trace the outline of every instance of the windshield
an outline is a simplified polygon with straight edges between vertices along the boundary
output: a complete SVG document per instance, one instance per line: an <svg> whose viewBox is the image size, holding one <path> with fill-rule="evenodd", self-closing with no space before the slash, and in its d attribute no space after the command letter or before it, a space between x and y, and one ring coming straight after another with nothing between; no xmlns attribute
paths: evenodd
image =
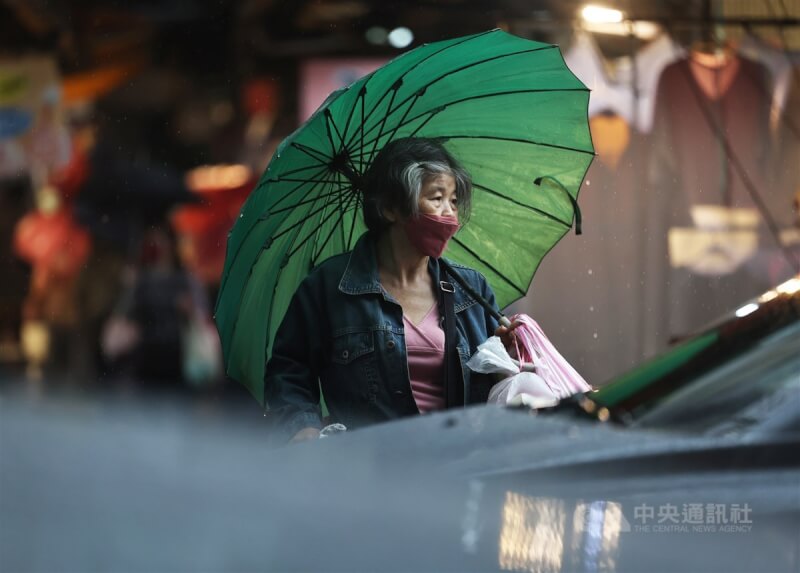
<svg viewBox="0 0 800 573"><path fill-rule="evenodd" d="M770 422L783 422L780 427L795 429L800 417L800 323L796 323L762 341L755 347L721 367L714 370L673 394L638 420L637 425L678 429L701 433L728 434L741 434Z"/></svg>
<svg viewBox="0 0 800 573"><path fill-rule="evenodd" d="M657 427L704 433L738 433L770 427L773 432L795 431L800 423L800 351L800 293L793 291L751 302L753 310L744 316L733 316L686 340L664 354L649 361L588 396L598 407L607 409L615 420L630 425Z"/></svg>

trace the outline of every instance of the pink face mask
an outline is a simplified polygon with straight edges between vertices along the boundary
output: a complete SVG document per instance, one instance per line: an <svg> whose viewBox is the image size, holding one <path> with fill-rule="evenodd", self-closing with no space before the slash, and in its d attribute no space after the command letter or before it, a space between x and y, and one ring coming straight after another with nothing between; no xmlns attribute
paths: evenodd
<svg viewBox="0 0 800 573"><path fill-rule="evenodd" d="M410 242L420 253L438 259L444 251L450 238L458 231L459 225L457 217L421 214L405 222L405 231Z"/></svg>

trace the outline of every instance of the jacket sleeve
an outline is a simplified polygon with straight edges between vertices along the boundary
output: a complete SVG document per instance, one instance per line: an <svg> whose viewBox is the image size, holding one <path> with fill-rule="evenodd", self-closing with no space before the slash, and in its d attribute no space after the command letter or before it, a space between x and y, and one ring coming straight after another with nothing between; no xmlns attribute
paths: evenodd
<svg viewBox="0 0 800 573"><path fill-rule="evenodd" d="M325 315L319 307L320 297L314 296L312 284L309 277L298 287L276 334L270 358L265 368L265 396L270 415L278 430L289 439L298 431L307 427L321 427L319 376L324 345L323 338Z"/></svg>
<svg viewBox="0 0 800 573"><path fill-rule="evenodd" d="M470 376L470 394L469 403L485 403L488 399L489 393L492 387L496 382L494 375L472 372ZM496 310L498 310L494 293L486 280L480 273L476 273L479 278L478 291L487 302ZM481 342L493 336L498 324L497 320L485 309L481 307L483 312L483 318L485 326L485 333L481 333Z"/></svg>

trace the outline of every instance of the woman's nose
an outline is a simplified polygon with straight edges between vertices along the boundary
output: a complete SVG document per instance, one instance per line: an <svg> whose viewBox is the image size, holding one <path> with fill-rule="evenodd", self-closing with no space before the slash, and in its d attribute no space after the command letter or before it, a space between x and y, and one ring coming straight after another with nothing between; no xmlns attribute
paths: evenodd
<svg viewBox="0 0 800 573"><path fill-rule="evenodd" d="M453 206L451 202L446 202L443 209L442 216L455 216L457 212L454 205Z"/></svg>

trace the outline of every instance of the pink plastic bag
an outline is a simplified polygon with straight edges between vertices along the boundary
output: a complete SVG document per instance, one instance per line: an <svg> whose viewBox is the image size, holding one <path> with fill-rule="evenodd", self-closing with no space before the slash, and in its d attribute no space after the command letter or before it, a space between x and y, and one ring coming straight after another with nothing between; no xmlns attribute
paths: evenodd
<svg viewBox="0 0 800 573"><path fill-rule="evenodd" d="M533 364L534 370L548 385L554 393L561 398L592 390L592 388L574 368L566 361L549 340L536 322L529 316L525 314L518 314L511 317L511 322L518 322L522 324L515 329L517 359L522 363Z"/></svg>

